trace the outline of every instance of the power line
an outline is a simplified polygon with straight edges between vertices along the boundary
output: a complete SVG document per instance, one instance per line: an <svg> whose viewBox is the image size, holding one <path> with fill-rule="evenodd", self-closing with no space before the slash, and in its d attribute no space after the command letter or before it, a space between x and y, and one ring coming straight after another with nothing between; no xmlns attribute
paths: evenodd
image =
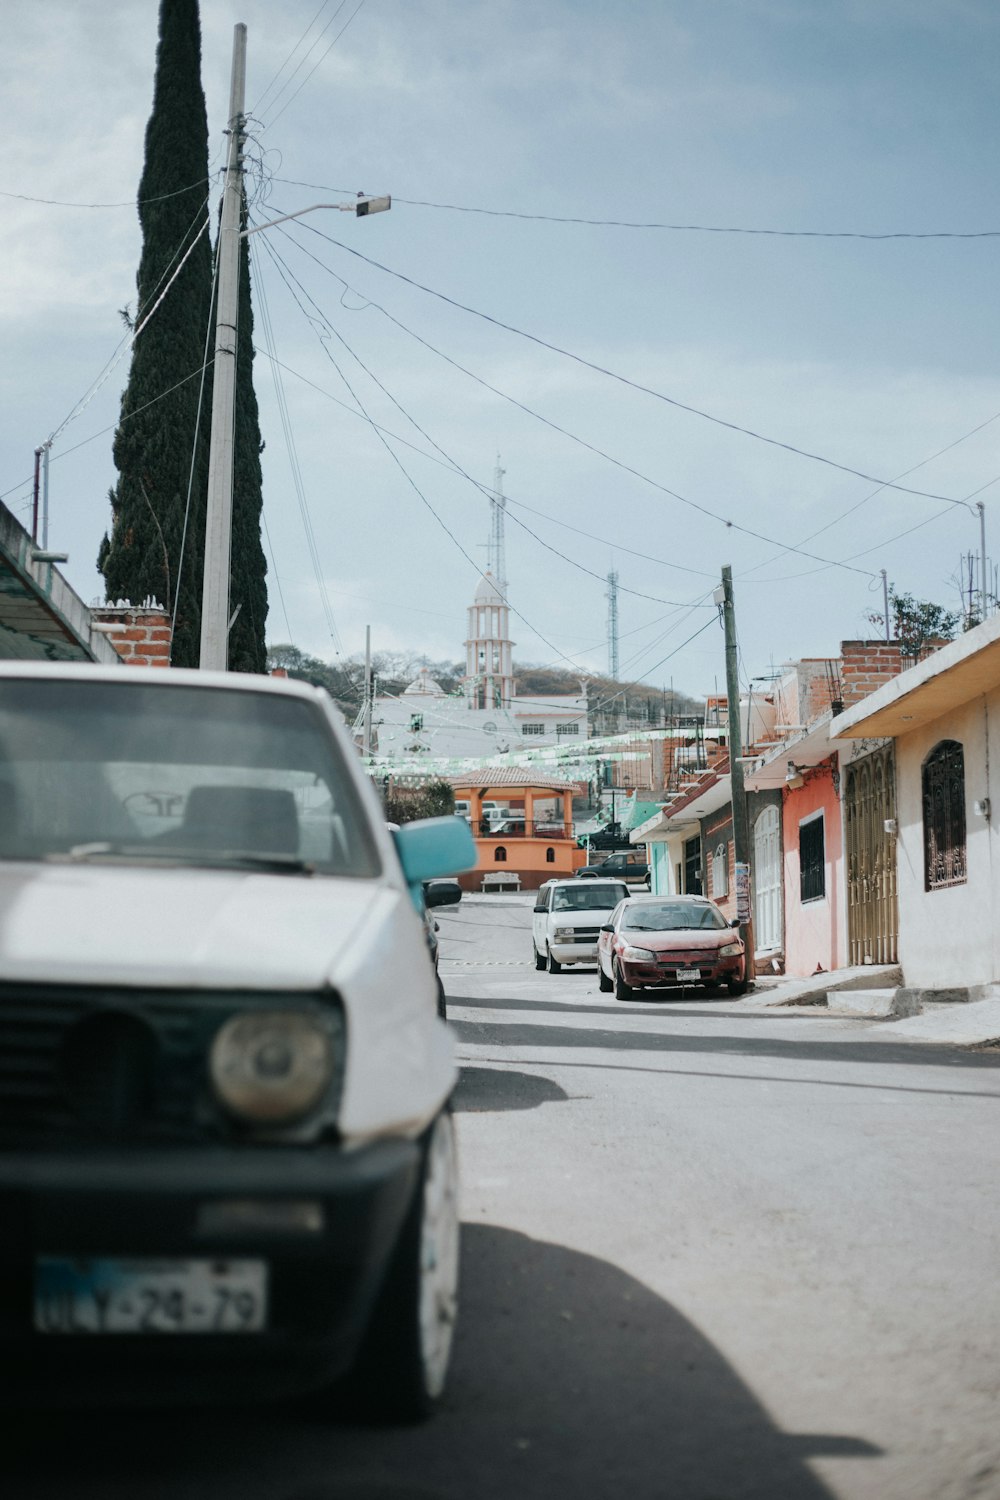
<svg viewBox="0 0 1000 1500"><path fill-rule="evenodd" d="M543 222L570 225L693 233L791 238L866 240L870 241L954 239L969 240L1000 237L1000 230L966 231L908 231L868 232L848 230L791 230L774 228L612 219L532 213L421 200L410 200L393 195L394 204L429 208L436 210L532 222ZM302 186L324 191L340 191L320 185L275 177L274 181L287 185Z"/></svg>
<svg viewBox="0 0 1000 1500"><path fill-rule="evenodd" d="M340 39L353 22L365 4L367 0L360 0L354 11L337 34L292 95L278 111L265 123L269 129L285 111L291 105L319 67L336 45ZM341 0L341 3L328 25L320 35L322 36L340 13L347 0ZM294 72L287 82L271 104L276 104L296 74ZM299 67L306 61L304 57ZM314 49L310 47L310 52ZM298 73L298 68L294 71Z"/></svg>
<svg viewBox="0 0 1000 1500"><path fill-rule="evenodd" d="M392 403L400 413L443 458L455 473L460 475L489 500L492 506L495 502L495 491L485 486L473 477L446 452L397 400L379 378L364 363L339 332L328 321L316 302L282 261L285 270L314 308L317 314L364 372ZM541 546L573 567L602 583L606 581L605 576L576 561L541 537L515 515L509 518ZM678 601L667 600L647 594L624 585L618 585L621 591L659 604L678 605ZM505 593L504 580L497 579L501 594Z"/></svg>
<svg viewBox="0 0 1000 1500"><path fill-rule="evenodd" d="M475 382L539 422L620 469L701 514L735 531L828 566L835 566L870 577L875 576L868 571L810 553L721 515L704 505L657 481L511 396L442 351L404 324L379 303L369 301L368 305L380 312L392 323L421 345ZM346 281L307 250L286 231L281 230L310 259L349 290L354 290ZM336 245L340 244L309 225L301 225Z"/></svg>
<svg viewBox="0 0 1000 1500"><path fill-rule="evenodd" d="M100 209L131 208L164 201L191 191L195 188L203 186L210 180L203 177L185 187L169 193L142 199L132 199L119 202L84 202L65 200L58 200L1 190L0 197L7 198L49 206L55 206L78 209Z"/></svg>
<svg viewBox="0 0 1000 1500"><path fill-rule="evenodd" d="M385 265L310 225L302 225L306 229L372 267L455 308L606 377L628 388L726 429L872 483L922 498L928 498L963 507L965 502L948 496L916 490L901 486L827 457L766 435L690 405L599 364L461 302Z"/></svg>

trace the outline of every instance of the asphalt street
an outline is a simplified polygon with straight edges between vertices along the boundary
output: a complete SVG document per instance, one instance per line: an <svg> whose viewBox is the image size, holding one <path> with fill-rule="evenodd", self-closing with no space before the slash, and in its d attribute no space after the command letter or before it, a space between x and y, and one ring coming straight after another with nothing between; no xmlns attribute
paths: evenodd
<svg viewBox="0 0 1000 1500"><path fill-rule="evenodd" d="M486 1500L559 1496L673 1500L993 1500L1000 1495L998 1330L1000 1053L895 1042L890 1024L760 1008L694 994L621 1005L598 991L594 969L537 974L530 961L530 900L515 896L468 900L439 914L449 1012L463 1068L456 1101L463 1175L463 1300L451 1386L441 1413L425 1428L376 1430L294 1407L44 1415L7 1432L0 1481L5 1500L202 1500Z"/></svg>

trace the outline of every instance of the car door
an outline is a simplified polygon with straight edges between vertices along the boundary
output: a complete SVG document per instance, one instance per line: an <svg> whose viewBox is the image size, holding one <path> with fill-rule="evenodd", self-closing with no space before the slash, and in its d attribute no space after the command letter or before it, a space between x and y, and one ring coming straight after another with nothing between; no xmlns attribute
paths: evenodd
<svg viewBox="0 0 1000 1500"><path fill-rule="evenodd" d="M536 894L536 900L533 910L532 926L534 947L536 952L545 955L547 948L547 922L553 888L542 886Z"/></svg>
<svg viewBox="0 0 1000 1500"><path fill-rule="evenodd" d="M612 970L612 957L614 936L614 932L606 932L602 930L599 934L598 943L598 966L609 978L613 977ZM618 917L624 902L620 901L608 917L604 925L617 929Z"/></svg>

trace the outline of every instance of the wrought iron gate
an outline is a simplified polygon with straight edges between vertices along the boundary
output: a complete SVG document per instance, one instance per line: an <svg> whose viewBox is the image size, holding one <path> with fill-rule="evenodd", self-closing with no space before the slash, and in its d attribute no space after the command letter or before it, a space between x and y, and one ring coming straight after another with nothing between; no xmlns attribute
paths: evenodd
<svg viewBox="0 0 1000 1500"><path fill-rule="evenodd" d="M865 963L886 964L898 962L897 934L898 930L896 878L895 789L893 749L890 745L847 767L844 809L846 827L849 961L853 966Z"/></svg>

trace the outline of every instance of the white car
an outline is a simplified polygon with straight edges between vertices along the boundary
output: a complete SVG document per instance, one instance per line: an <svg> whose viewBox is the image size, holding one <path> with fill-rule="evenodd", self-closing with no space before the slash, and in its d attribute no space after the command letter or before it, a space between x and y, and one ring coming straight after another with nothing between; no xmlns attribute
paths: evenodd
<svg viewBox="0 0 1000 1500"><path fill-rule="evenodd" d="M449 1099L456 1075L451 1036L439 1017L420 883L474 866L470 829L453 816L388 830L380 804L327 694L294 680L192 671L0 662L0 1357L17 1372L21 1399L198 1397L215 1391L278 1394L325 1387L350 1370L381 1416L426 1416L443 1390L457 1303L457 1178Z"/></svg>
<svg viewBox="0 0 1000 1500"><path fill-rule="evenodd" d="M547 881L537 893L533 914L533 949L535 969L557 974L566 963L596 963L600 928L620 901L630 893L622 880L581 880L571 879Z"/></svg>

